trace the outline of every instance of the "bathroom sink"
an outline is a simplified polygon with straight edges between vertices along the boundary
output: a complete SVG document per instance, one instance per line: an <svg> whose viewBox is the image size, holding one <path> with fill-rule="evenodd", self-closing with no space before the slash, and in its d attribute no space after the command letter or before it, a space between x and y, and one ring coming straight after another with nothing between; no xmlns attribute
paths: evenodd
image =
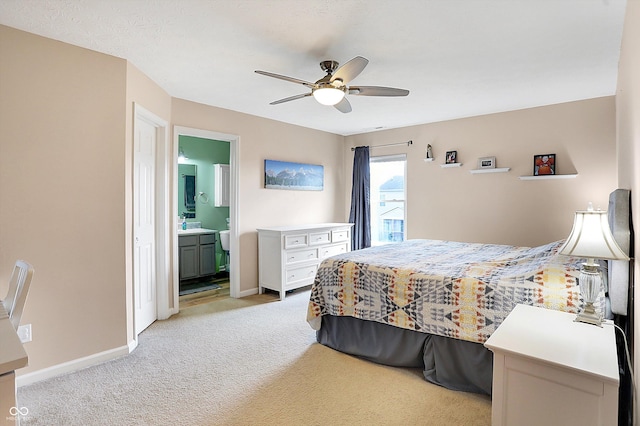
<svg viewBox="0 0 640 426"><path fill-rule="evenodd" d="M180 229L178 231L178 235L190 235L205 234L218 232L216 230L204 228L191 228L193 229L188 229L184 230Z"/></svg>

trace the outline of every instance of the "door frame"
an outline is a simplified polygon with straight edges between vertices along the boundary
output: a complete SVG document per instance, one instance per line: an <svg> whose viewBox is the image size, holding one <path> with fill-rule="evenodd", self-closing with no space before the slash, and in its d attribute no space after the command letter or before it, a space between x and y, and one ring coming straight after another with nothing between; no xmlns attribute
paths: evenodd
<svg viewBox="0 0 640 426"><path fill-rule="evenodd" d="M239 225L239 153L240 137L236 135L175 125L174 129L171 168L173 177L171 186L172 194L170 205L172 212L178 212L178 164L179 136L188 136L217 141L230 142L230 204L229 208L230 228L230 296L234 298L240 297L240 273L238 257L239 249L238 233ZM171 229L173 238L172 244L173 286L174 313L178 313L179 309L179 257L177 231L175 224Z"/></svg>
<svg viewBox="0 0 640 426"><path fill-rule="evenodd" d="M169 236L167 232L170 220L168 204L169 200L169 186L170 168L168 167L170 142L168 122L140 105L134 102L133 106L134 114L133 129L135 138L135 128L137 120L143 120L156 128L155 181L155 239L156 309L157 319L165 319L171 316L169 302L169 265ZM134 341L129 344L133 347L137 346L135 308L132 312L133 318L131 324ZM132 280L132 293L133 307L136 303L135 296L135 284ZM130 243L133 251L135 243L135 235L132 231ZM132 258L132 268L136 268ZM136 160L132 158L132 162Z"/></svg>

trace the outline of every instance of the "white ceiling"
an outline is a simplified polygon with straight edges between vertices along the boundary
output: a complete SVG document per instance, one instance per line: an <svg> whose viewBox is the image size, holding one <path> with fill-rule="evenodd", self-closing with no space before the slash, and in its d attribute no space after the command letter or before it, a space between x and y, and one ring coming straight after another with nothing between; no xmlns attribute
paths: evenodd
<svg viewBox="0 0 640 426"><path fill-rule="evenodd" d="M365 132L605 96L615 95L618 63L626 0L116 0L0 0L0 23L26 31L126 59L175 97L343 135ZM309 91L306 87L253 73L258 69L313 82L325 75L317 64L327 58L343 63L360 54L371 62L352 84L396 87L411 90L408 97L393 98L347 96L354 110L347 114L319 104L311 97L273 106L269 102Z"/></svg>

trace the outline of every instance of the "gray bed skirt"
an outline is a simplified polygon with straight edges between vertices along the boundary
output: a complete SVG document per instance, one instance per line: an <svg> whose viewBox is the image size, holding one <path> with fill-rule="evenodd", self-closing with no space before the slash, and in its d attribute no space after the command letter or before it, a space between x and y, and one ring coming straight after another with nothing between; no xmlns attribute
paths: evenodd
<svg viewBox="0 0 640 426"><path fill-rule="evenodd" d="M318 342L336 350L381 364L397 367L422 368L426 380L449 389L491 395L493 358L493 354L481 344L407 330L376 322L366 321L351 317L340 317L325 315L322 319L322 325L316 336Z"/></svg>

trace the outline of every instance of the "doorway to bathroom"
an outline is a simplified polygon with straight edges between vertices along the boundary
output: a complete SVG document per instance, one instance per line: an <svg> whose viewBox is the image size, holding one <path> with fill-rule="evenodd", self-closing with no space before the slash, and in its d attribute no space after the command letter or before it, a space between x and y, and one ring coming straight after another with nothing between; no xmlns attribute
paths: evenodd
<svg viewBox="0 0 640 426"><path fill-rule="evenodd" d="M176 219L177 241L174 259L176 275L173 283L178 283L175 296L180 308L196 304L218 300L227 297L238 297L238 271L233 270L233 253L236 246L236 240L233 228L237 218L237 166L236 162L238 138L236 136L195 129L176 127L174 140L176 154L174 215Z"/></svg>

